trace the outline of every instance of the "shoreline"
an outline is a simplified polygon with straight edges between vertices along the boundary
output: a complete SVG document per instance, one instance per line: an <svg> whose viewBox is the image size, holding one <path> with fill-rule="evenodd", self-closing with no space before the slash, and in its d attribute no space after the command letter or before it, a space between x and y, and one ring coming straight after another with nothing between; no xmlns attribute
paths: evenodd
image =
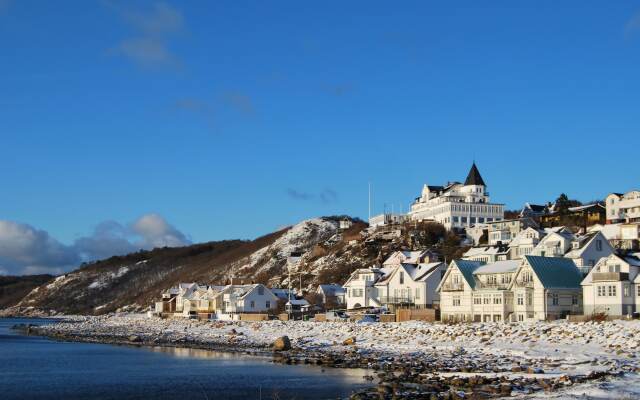
<svg viewBox="0 0 640 400"><path fill-rule="evenodd" d="M32 333L56 340L134 346L188 348L269 357L276 363L320 365L331 368L357 368L371 371L370 381L378 379L377 385L352 395L353 399L401 398L409 399L433 395L437 398L461 398L465 397L489 398L540 393L554 393L563 388L579 388L581 384L617 377L632 378L635 385L639 384L640 361L635 357L636 349L629 353L603 346L591 356L564 360L560 357L552 357L553 351L541 350L538 355L506 348L481 335L497 328L507 331L508 326L485 324L462 326L412 322L380 324L305 322L296 321L236 322L152 319L136 315L111 315L96 317L64 316L54 323L32 328ZM421 344L403 347L393 344L394 339L405 338L407 334L416 337L440 334L448 335L451 342L462 341L461 345L453 346L449 343ZM291 340L291 350L274 351L271 345L284 332ZM583 329L620 331L617 323L606 323L602 325L577 324ZM561 323L540 323L533 325L547 332L560 328L572 331L574 327ZM635 333L640 332L640 323L625 324L622 336L635 340ZM566 345L559 340L550 340L545 346L555 341L560 347ZM507 335L505 339L512 342L518 335Z"/></svg>

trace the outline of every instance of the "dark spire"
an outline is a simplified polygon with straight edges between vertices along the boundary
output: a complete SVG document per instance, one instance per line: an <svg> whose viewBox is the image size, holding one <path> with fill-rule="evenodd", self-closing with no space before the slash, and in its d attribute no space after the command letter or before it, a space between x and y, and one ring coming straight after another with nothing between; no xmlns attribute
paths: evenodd
<svg viewBox="0 0 640 400"><path fill-rule="evenodd" d="M474 162L469 172L464 184L467 185L473 185L486 186L475 163L476 162Z"/></svg>

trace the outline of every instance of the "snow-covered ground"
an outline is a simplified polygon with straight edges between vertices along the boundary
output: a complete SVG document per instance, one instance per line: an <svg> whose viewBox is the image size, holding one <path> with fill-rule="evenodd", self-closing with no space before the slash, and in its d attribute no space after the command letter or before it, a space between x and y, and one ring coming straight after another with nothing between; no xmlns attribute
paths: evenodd
<svg viewBox="0 0 640 400"><path fill-rule="evenodd" d="M146 342L220 344L249 348L262 348L270 346L277 337L288 335L294 349L318 352L339 353L350 347L342 344L345 339L355 336L358 352L371 355L389 356L434 357L455 354L470 360L505 360L506 368L515 368L512 373L532 377L541 374L552 377L562 375L587 375L593 371L626 371L625 378L577 385L555 394L556 398L577 397L586 394L595 398L612 398L606 394L616 390L616 398L637 398L640 394L640 321L612 321L601 323L571 323L564 321L510 324L494 323L482 323L450 325L415 321L398 323L303 322L299 321L229 322L149 318L135 313L94 317L76 317L68 321L44 327L44 331L73 336L127 338L133 335Z"/></svg>

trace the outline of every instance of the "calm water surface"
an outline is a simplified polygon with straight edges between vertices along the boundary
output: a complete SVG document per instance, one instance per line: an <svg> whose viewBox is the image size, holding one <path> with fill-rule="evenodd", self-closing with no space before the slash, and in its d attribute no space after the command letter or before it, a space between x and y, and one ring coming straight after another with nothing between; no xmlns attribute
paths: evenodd
<svg viewBox="0 0 640 400"><path fill-rule="evenodd" d="M289 366L270 363L268 358L237 355L202 350L134 347L98 344L58 342L34 336L25 336L9 329L19 322L41 324L49 321L33 319L0 319L0 399L148 399L270 399L332 399L348 397L354 390L367 386L362 370L325 369L313 366Z"/></svg>

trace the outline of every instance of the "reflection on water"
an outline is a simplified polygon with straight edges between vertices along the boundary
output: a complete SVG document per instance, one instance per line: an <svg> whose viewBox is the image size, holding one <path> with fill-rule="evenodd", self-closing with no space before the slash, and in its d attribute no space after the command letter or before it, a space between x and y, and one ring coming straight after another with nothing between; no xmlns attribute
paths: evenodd
<svg viewBox="0 0 640 400"><path fill-rule="evenodd" d="M175 357L186 358L211 359L230 359L241 360L249 356L247 356L236 353L215 351L211 350L186 348L156 346L154 347L148 347L147 349L154 352L164 353ZM267 357L261 356L250 356L251 358L269 359Z"/></svg>
<svg viewBox="0 0 640 400"><path fill-rule="evenodd" d="M190 398L197 399L326 399L347 398L353 391L369 385L363 378L366 371L325 368L307 365L290 366L272 363L270 358L199 349L121 346L81 343L57 342L34 336L23 336L9 329L13 324L34 322L27 320L0 319L0 400L22 399L55 400L106 399L111 400L148 399L170 400Z"/></svg>

